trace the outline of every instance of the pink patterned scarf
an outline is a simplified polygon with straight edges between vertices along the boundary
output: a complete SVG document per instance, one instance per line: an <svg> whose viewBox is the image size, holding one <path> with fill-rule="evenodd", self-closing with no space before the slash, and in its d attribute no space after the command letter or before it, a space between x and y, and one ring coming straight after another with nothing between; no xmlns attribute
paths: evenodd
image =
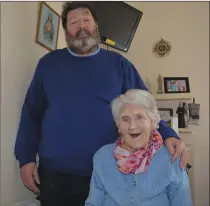
<svg viewBox="0 0 210 206"><path fill-rule="evenodd" d="M160 133L156 130L155 129L152 133L151 138L148 144L143 148L136 150L127 145L121 138L116 141L116 145L114 151L114 156L117 161L118 169L121 172L125 174L129 174L130 173L135 174L139 174L145 172L148 168L150 163L153 156L161 147L163 143L162 137L161 137Z"/></svg>

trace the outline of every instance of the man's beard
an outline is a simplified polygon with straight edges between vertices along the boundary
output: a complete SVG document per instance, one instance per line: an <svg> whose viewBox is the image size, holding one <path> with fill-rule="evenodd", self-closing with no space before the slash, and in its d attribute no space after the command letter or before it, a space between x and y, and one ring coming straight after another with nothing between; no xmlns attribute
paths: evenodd
<svg viewBox="0 0 210 206"><path fill-rule="evenodd" d="M79 55L83 55L88 54L97 50L100 39L99 31L97 25L96 27L92 34L86 30L85 29L81 29L76 33L76 37L72 37L66 30L66 40L69 47L71 51ZM81 33L85 33L87 35L85 36L80 36Z"/></svg>

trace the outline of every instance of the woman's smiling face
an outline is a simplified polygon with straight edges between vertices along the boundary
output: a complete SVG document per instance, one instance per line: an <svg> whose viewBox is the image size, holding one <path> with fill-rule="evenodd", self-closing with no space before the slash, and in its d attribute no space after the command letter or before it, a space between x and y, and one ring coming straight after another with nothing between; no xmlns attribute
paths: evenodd
<svg viewBox="0 0 210 206"><path fill-rule="evenodd" d="M153 129L155 129L154 125L149 117L145 108L138 105L125 104L121 110L120 112L119 119L119 124L118 129L122 136L128 144L132 147L136 149L142 148L147 145L147 142L148 144Z"/></svg>

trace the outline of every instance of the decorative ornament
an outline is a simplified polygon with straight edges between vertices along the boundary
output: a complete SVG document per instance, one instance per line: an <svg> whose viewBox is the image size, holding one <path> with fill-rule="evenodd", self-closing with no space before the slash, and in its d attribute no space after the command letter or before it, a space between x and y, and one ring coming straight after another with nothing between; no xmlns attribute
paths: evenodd
<svg viewBox="0 0 210 206"><path fill-rule="evenodd" d="M157 82L158 80L158 89L157 94L163 94L163 78L159 73L158 77Z"/></svg>
<svg viewBox="0 0 210 206"><path fill-rule="evenodd" d="M193 98L193 103L188 104L189 112L189 122L187 123L192 124L194 124L199 125L200 113L200 104L196 103L195 102L195 98Z"/></svg>
<svg viewBox="0 0 210 206"><path fill-rule="evenodd" d="M153 50L159 57L163 57L171 51L171 44L167 41L162 38L160 40L155 43Z"/></svg>

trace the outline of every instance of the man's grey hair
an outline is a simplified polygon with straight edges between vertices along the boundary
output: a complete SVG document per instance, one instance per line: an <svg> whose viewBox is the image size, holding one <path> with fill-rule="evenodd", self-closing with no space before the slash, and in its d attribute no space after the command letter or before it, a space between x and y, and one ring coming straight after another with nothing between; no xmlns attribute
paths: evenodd
<svg viewBox="0 0 210 206"><path fill-rule="evenodd" d="M111 103L112 112L114 120L117 126L119 125L119 116L122 109L125 104L133 104L138 105L144 108L149 118L154 124L156 128L158 127L158 123L161 121L160 116L157 108L156 101L152 95L148 92L144 90L136 89L130 89L132 90L128 90L125 94L123 94L113 100Z"/></svg>

